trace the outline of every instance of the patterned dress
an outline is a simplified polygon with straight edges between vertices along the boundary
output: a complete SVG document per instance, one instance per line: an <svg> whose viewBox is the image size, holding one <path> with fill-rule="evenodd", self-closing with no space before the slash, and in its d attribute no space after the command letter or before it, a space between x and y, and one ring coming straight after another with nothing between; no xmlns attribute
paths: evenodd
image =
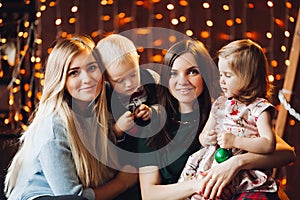
<svg viewBox="0 0 300 200"><path fill-rule="evenodd" d="M256 126L257 120L261 113L267 109L271 109L273 115L274 107L266 99L260 98L255 99L253 102L247 105L242 103L235 99L228 99L221 95L214 103L211 111L216 122L216 129L218 133L225 131L230 132L237 136L252 138L260 137ZM240 193L249 191L254 192L277 192L278 188L275 180L271 177L272 171L270 170L242 170L232 182L237 194ZM202 178L199 172L205 171L218 164L214 159L214 153L220 147L216 146L210 146L203 148L190 156L179 179L180 182L196 178ZM245 152L238 149L232 149L233 156ZM194 195L191 199L201 199L200 195Z"/></svg>

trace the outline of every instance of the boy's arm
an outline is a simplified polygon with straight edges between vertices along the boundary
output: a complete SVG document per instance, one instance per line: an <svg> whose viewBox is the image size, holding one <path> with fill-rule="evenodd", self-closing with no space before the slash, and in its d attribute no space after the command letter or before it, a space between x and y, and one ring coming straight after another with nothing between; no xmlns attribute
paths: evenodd
<svg viewBox="0 0 300 200"><path fill-rule="evenodd" d="M126 111L113 125L113 131L117 138L117 141L124 140L125 135L124 132L128 130L134 126L134 116L130 111Z"/></svg>
<svg viewBox="0 0 300 200"><path fill-rule="evenodd" d="M222 141L220 146L224 148L231 148L233 147L245 150L246 151L254 153L264 154L273 152L275 149L276 142L275 135L272 129L271 124L271 116L269 112L268 111L264 111L259 117L257 121L257 126L260 137L253 138L241 137L232 135L234 134L228 133L224 133L223 136L223 141Z"/></svg>

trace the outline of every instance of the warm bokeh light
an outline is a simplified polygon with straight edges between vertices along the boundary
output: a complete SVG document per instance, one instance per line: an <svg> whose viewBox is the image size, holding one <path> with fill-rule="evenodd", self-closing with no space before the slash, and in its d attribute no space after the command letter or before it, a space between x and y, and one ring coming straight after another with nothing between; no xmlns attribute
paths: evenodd
<svg viewBox="0 0 300 200"><path fill-rule="evenodd" d="M59 18L55 20L55 25L58 25L56 26L61 25L62 21L63 20Z"/></svg>
<svg viewBox="0 0 300 200"><path fill-rule="evenodd" d="M55 1L51 1L50 3L49 1L49 6L52 7L53 7L57 4L56 3Z"/></svg>
<svg viewBox="0 0 300 200"><path fill-rule="evenodd" d="M184 16L180 16L179 19L181 22L186 22L187 18Z"/></svg>
<svg viewBox="0 0 300 200"><path fill-rule="evenodd" d="M273 67L277 67L278 65L278 61L276 60L271 60L271 66Z"/></svg>
<svg viewBox="0 0 300 200"><path fill-rule="evenodd" d="M186 30L186 35L189 36L193 36L193 31L191 30Z"/></svg>
<svg viewBox="0 0 300 200"><path fill-rule="evenodd" d="M234 23L232 19L228 19L227 21L226 19L226 25L230 27L234 25Z"/></svg>
<svg viewBox="0 0 300 200"><path fill-rule="evenodd" d="M171 23L174 25L178 25L179 22L178 19L174 18L172 20L171 18Z"/></svg>
<svg viewBox="0 0 300 200"><path fill-rule="evenodd" d="M155 54L157 55L152 56L152 61L154 62L161 63L163 59L163 56L159 54Z"/></svg>
<svg viewBox="0 0 300 200"><path fill-rule="evenodd" d="M270 82L274 82L275 79L273 75L268 75L268 79Z"/></svg>
<svg viewBox="0 0 300 200"><path fill-rule="evenodd" d="M184 7L189 6L188 1L186 0L179 0L179 5Z"/></svg>
<svg viewBox="0 0 300 200"><path fill-rule="evenodd" d="M248 8L250 9L254 9L255 8L254 3L248 3Z"/></svg>
<svg viewBox="0 0 300 200"><path fill-rule="evenodd" d="M285 60L285 65L288 66L290 65L290 61L289 60Z"/></svg>
<svg viewBox="0 0 300 200"><path fill-rule="evenodd" d="M167 7L168 10L174 10L174 8L175 8L173 4L168 4Z"/></svg>
<svg viewBox="0 0 300 200"><path fill-rule="evenodd" d="M200 37L206 39L210 37L210 33L207 31L201 31L200 33Z"/></svg>
<svg viewBox="0 0 300 200"><path fill-rule="evenodd" d="M274 5L272 1L267 1L267 6L269 7L273 7Z"/></svg>
<svg viewBox="0 0 300 200"><path fill-rule="evenodd" d="M236 18L235 21L237 24L241 24L242 23L242 19L240 18Z"/></svg>
<svg viewBox="0 0 300 200"><path fill-rule="evenodd" d="M289 9L293 8L292 7L292 3L287 1L286 3L286 7Z"/></svg>
<svg viewBox="0 0 300 200"><path fill-rule="evenodd" d="M281 51L284 52L288 51L287 50L285 45L282 45L281 47Z"/></svg>
<svg viewBox="0 0 300 200"><path fill-rule="evenodd" d="M40 11L45 11L47 7L45 6L47 5L41 5L40 7Z"/></svg>
<svg viewBox="0 0 300 200"><path fill-rule="evenodd" d="M207 19L206 24L208 27L212 27L213 25L213 21L212 20L208 20Z"/></svg>
<svg viewBox="0 0 300 200"><path fill-rule="evenodd" d="M70 19L69 17L69 22L70 24L74 24L76 22L76 18L72 17Z"/></svg>
<svg viewBox="0 0 300 200"><path fill-rule="evenodd" d="M76 12L78 11L78 6L74 6L71 8L71 12L75 13Z"/></svg>
<svg viewBox="0 0 300 200"><path fill-rule="evenodd" d="M286 37L290 37L290 32L289 31L285 31L284 34Z"/></svg>
<svg viewBox="0 0 300 200"><path fill-rule="evenodd" d="M229 11L230 7L228 6L230 5L224 4L222 7L224 11Z"/></svg>
<svg viewBox="0 0 300 200"><path fill-rule="evenodd" d="M155 15L155 18L159 20L163 18L163 15L160 13L159 13Z"/></svg>
<svg viewBox="0 0 300 200"><path fill-rule="evenodd" d="M202 4L203 8L207 9L210 8L210 4L207 2L205 2Z"/></svg>
<svg viewBox="0 0 300 200"><path fill-rule="evenodd" d="M177 40L176 36L170 35L168 39L169 39L169 41L174 43L174 42L178 41Z"/></svg>
<svg viewBox="0 0 300 200"><path fill-rule="evenodd" d="M273 37L271 32L267 32L266 35L267 38L270 39Z"/></svg>
<svg viewBox="0 0 300 200"><path fill-rule="evenodd" d="M291 119L289 122L289 124L290 126L294 126L296 124L295 120Z"/></svg>

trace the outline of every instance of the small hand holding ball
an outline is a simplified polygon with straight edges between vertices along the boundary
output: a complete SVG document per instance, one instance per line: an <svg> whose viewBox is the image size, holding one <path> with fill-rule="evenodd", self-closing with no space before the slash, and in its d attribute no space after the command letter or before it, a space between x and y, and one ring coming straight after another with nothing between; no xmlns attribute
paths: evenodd
<svg viewBox="0 0 300 200"><path fill-rule="evenodd" d="M215 152L214 156L215 160L219 163L221 163L226 160L229 159L232 155L231 151L227 149L221 148L220 148Z"/></svg>

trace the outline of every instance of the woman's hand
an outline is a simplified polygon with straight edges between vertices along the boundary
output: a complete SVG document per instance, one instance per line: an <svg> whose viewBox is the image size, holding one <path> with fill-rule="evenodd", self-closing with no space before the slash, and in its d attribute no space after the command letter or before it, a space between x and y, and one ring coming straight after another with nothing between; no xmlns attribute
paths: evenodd
<svg viewBox="0 0 300 200"><path fill-rule="evenodd" d="M200 175L204 176L203 183L203 187L201 191L204 197L211 199L218 198L224 198L231 197L234 193L234 192L230 186L228 185L235 176L236 176L240 169L236 163L236 157L238 156L235 156L219 164L215 165L209 170L205 172L204 172Z"/></svg>

